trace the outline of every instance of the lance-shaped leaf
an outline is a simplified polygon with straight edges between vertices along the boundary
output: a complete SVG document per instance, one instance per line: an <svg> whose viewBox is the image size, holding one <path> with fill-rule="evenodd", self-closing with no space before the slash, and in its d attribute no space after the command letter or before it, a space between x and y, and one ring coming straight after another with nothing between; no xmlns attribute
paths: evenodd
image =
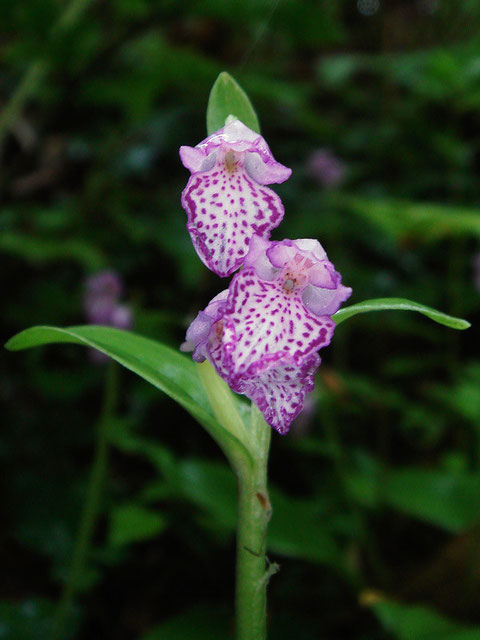
<svg viewBox="0 0 480 640"><path fill-rule="evenodd" d="M39 326L23 331L15 336L6 344L6 348L13 351L53 343L72 343L92 347L106 354L150 383L161 390L181 405L202 425L221 447L231 462L249 461L250 457L241 428L243 422L239 414L227 426L220 424L210 404L195 364L189 358L162 344L127 331L101 326L81 326L66 328ZM235 414L237 401L232 398L229 411Z"/></svg>
<svg viewBox="0 0 480 640"><path fill-rule="evenodd" d="M422 314L434 321L450 328L461 330L469 328L472 325L466 320L449 315L427 306L406 299L398 298L379 298L358 303L341 309L332 316L337 325L346 320L358 314L374 311L387 311L391 310L402 311L414 311Z"/></svg>
<svg viewBox="0 0 480 640"><path fill-rule="evenodd" d="M244 91L231 75L226 72L220 73L211 90L207 108L207 131L209 135L224 127L227 116L233 116L255 132L260 133L260 126L258 118L254 109L247 95Z"/></svg>

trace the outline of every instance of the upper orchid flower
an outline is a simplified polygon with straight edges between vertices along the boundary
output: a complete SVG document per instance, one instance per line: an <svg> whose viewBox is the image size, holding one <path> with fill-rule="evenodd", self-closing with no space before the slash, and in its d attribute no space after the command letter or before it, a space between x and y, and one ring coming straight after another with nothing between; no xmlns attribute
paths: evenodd
<svg viewBox="0 0 480 640"><path fill-rule="evenodd" d="M276 161L263 137L250 129L235 118L195 147L181 146L180 151L181 162L192 174L182 194L182 204L188 216L187 227L198 255L205 265L221 277L229 276L241 266L245 258L250 240L254 234L268 238L271 230L279 225L284 215L284 207L278 195L263 185L284 182L291 174L291 170Z"/></svg>
<svg viewBox="0 0 480 640"><path fill-rule="evenodd" d="M351 289L341 284L341 279L319 243L313 240L270 242L258 236L254 236L242 271L234 277L228 289L216 296L203 312L199 313L187 332L187 340L181 349L194 351L193 358L201 362L207 357L234 391L245 394L255 402L264 414L266 421L281 433L287 432L291 422L301 411L306 394L313 389L313 378L321 360L316 351L330 344L336 323L330 317L351 294Z"/></svg>

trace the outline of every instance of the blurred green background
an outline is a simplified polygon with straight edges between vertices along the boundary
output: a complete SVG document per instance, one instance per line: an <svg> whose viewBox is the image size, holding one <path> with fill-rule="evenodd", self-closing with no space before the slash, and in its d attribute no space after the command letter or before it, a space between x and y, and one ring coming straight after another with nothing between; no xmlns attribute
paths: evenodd
<svg viewBox="0 0 480 640"><path fill-rule="evenodd" d="M273 434L271 469L273 514L268 557L282 566L269 588L269 623L271 640L462 640L480 638L480 360L476 325L480 319L480 3L476 0L89 0L30 0L1 4L0 238L3 339L32 324L81 325L83 284L87 276L106 268L115 269L126 283L123 300L134 308L136 331L177 347L191 318L219 291L219 280L199 262L187 233L179 197L188 177L178 158L179 145L195 145L205 137L205 112L209 90L219 72L226 69L241 83L256 107L264 134L277 160L293 169L292 179L277 188L288 213L273 238L317 237L354 292L351 303L374 297L404 296L471 320L471 330L457 333L410 313L366 314L341 325L323 359L313 400L285 438ZM110 430L109 474L80 593L64 639L114 640L227 639L233 631L235 481L217 447L183 410L144 382L122 370L120 398ZM86 351L69 345L1 356L0 366L1 431L0 640L47 640L53 611L68 569L94 448L95 427L102 401L105 367L93 364Z"/></svg>

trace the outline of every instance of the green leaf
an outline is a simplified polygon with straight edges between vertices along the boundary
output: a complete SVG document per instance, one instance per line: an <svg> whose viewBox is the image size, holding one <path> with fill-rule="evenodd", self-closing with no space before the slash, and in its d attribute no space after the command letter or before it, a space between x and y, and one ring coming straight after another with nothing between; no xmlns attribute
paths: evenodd
<svg viewBox="0 0 480 640"><path fill-rule="evenodd" d="M332 531L332 526L328 519L328 508L318 504L315 499L303 499L287 495L274 488L269 492L273 510L272 518L269 528L267 544L269 550L282 555L300 558L316 563L332 566L337 570L341 569L343 562L341 551Z"/></svg>
<svg viewBox="0 0 480 640"><path fill-rule="evenodd" d="M376 509L380 504L422 521L442 528L453 533L459 533L476 523L480 517L480 474L460 471L428 470L417 467L406 467L386 470L376 458L365 455L358 456L349 467L349 472L346 481L350 496L364 506Z"/></svg>
<svg viewBox="0 0 480 640"><path fill-rule="evenodd" d="M90 270L98 270L105 266L106 260L98 248L82 240L73 238L61 240L36 236L32 238L26 234L5 232L0 235L0 251L19 257L33 264L41 264L51 262L63 262L69 260L75 261Z"/></svg>
<svg viewBox="0 0 480 640"><path fill-rule="evenodd" d="M118 506L112 511L109 538L109 543L117 547L151 538L161 533L167 527L167 521L164 516L150 509L131 503Z"/></svg>
<svg viewBox="0 0 480 640"><path fill-rule="evenodd" d="M232 433L218 422L214 415L194 362L188 357L153 340L125 331L108 327L96 326L80 326L63 329L55 327L39 326L25 330L8 341L6 348L13 351L53 343L71 343L92 347L108 355L161 390L185 408L209 433L217 442L229 459L239 457L250 462L250 455L246 446Z"/></svg>
<svg viewBox="0 0 480 640"><path fill-rule="evenodd" d="M362 302L343 308L332 316L336 323L338 324L358 314L374 311L386 311L390 310L413 311L423 314L432 320L448 327L461 330L469 328L471 325L468 321L448 315L432 308L406 299L398 298L380 298Z"/></svg>
<svg viewBox="0 0 480 640"><path fill-rule="evenodd" d="M480 516L480 476L476 474L459 473L455 474L442 471L434 471L412 468L390 471L382 480L381 497L384 504L424 521L434 524L454 533L458 533L475 524Z"/></svg>
<svg viewBox="0 0 480 640"><path fill-rule="evenodd" d="M194 504L210 515L215 521L216 526L220 526L225 530L233 532L236 526L237 516L237 488L235 478L226 465L222 463L205 460L198 460L188 459L177 462L175 475L171 479L173 491L183 498Z"/></svg>
<svg viewBox="0 0 480 640"><path fill-rule="evenodd" d="M478 209L462 207L455 207L433 203L417 203L403 200L389 199L369 199L335 194L333 197L337 205L345 208L355 215L371 223L398 241L407 237L414 237L416 241L424 242L441 240L447 237L480 237L480 218Z"/></svg>
<svg viewBox="0 0 480 640"><path fill-rule="evenodd" d="M386 630L394 635L399 640L473 640L480 637L480 628L469 627L440 615L433 610L423 606L406 605L388 601L380 601L372 605L373 610Z"/></svg>
<svg viewBox="0 0 480 640"><path fill-rule="evenodd" d="M229 115L234 116L255 132L260 133L260 125L255 111L247 95L237 82L226 72L220 73L213 86L210 93L207 109L207 130L208 136L225 126L225 121Z"/></svg>

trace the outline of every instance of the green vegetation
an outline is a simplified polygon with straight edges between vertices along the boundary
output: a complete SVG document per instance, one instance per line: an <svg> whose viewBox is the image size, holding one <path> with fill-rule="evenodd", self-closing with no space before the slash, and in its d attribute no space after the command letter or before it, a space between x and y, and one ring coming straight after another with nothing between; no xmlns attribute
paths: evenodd
<svg viewBox="0 0 480 640"><path fill-rule="evenodd" d="M235 480L224 458L195 420L217 439L231 438L204 400L198 368L177 353L189 321L218 290L218 279L202 266L191 245L178 197L189 176L177 157L180 144L195 144L205 136L205 113L210 87L225 68L248 93L261 119L262 131L277 159L294 170L289 182L275 187L289 213L274 237L318 237L354 294L336 321L359 315L339 326L330 349L324 350L313 405L284 438L272 433L270 496L273 510L267 542L268 560L281 566L269 583L269 640L336 638L358 640L471 640L480 636L480 357L477 346L480 315L479 212L480 7L475 0L382 1L371 17L358 10L375 4L361 1L114 0L107 2L31 0L1 5L0 230L3 339L34 324L72 327L66 331L43 326L20 333L9 345L13 350L54 341L65 345L3 355L0 382L3 413L0 446L3 483L1 542L0 639L5 640L50 640L61 592L69 574L90 475L108 366L96 366L76 343L97 346L146 380L121 371L116 402L101 423L108 446L108 463L90 550L78 573L64 640L197 640L232 637L236 506ZM82 298L84 278L105 267L115 269L126 283L123 299L134 307L136 336L119 340L117 330L84 328ZM344 175L334 184L314 171L311 153L325 148L345 165ZM209 110L209 129L230 114L227 101L223 110ZM247 124L258 129L255 114L245 102ZM243 418L247 408L240 398L234 407ZM224 76L214 90L222 101ZM141 361L132 357L131 349L143 349ZM390 308L409 312L365 313ZM170 345L159 350L148 338Z"/></svg>

